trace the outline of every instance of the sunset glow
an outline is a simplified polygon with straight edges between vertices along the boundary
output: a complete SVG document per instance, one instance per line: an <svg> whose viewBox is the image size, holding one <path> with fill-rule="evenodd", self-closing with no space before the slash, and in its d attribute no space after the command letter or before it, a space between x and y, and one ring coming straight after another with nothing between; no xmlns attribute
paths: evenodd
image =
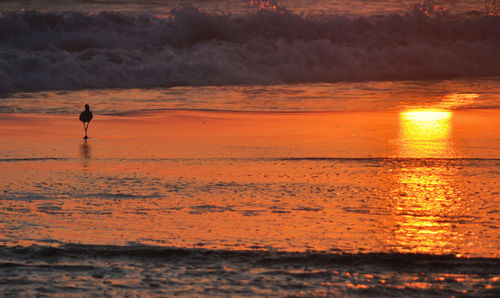
<svg viewBox="0 0 500 298"><path fill-rule="evenodd" d="M394 189L393 204L394 208L393 213L396 218L398 228L394 233L394 241L398 251L417 253L455 253L460 241L464 238L463 231L454 229L453 225L442 219L452 216L462 216L465 211L461 205L461 196L453 186L454 181L449 179L454 177L457 173L449 174L450 169L440 163L435 163L430 166L401 168L398 177L399 181L398 188ZM446 176L441 175L446 172Z"/></svg>
<svg viewBox="0 0 500 298"><path fill-rule="evenodd" d="M453 146L451 138L452 127L451 123L452 115L451 111L428 109L420 109L416 110L408 110L400 113L400 155L406 157L444 157L453 156Z"/></svg>
<svg viewBox="0 0 500 298"><path fill-rule="evenodd" d="M500 18L498 0L198 0L33 1L0 0L0 291L0 297L372 297L498 297L500 287Z"/></svg>
<svg viewBox="0 0 500 298"><path fill-rule="evenodd" d="M452 115L452 113L448 111L429 109L420 109L418 110L410 110L406 111L401 114L404 120L409 121L408 125L413 126L418 130L423 131L444 126L440 122L450 119Z"/></svg>
<svg viewBox="0 0 500 298"><path fill-rule="evenodd" d="M473 104L479 99L479 95L474 93L465 94L463 93L454 93L446 96L442 102L436 105L443 109L454 109L458 108L469 107Z"/></svg>

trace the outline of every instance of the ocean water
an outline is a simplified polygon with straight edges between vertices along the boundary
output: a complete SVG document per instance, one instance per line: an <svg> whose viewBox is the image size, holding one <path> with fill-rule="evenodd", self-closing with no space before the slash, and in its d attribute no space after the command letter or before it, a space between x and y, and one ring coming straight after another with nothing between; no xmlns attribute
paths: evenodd
<svg viewBox="0 0 500 298"><path fill-rule="evenodd" d="M0 247L2 295L158 295L310 296L315 295L382 296L497 296L500 279L499 265L500 147L495 78L470 82L468 93L447 93L449 86L464 86L463 81L415 82L371 82L366 90L357 83L216 87L185 87L157 89L22 92L2 99L3 112L0 117L1 153ZM95 117L89 132L92 139L82 140L75 102L94 97ZM409 86L425 86L402 101L387 102L388 97ZM334 90L344 94L343 100L321 96ZM492 86L487 93L475 94L472 86ZM433 97L420 94L433 85Z"/></svg>
<svg viewBox="0 0 500 298"><path fill-rule="evenodd" d="M10 296L370 296L500 296L500 131L500 18L494 1L367 1L257 1L44 1L2 1L0 7L0 296ZM82 140L77 115L88 102L96 115L89 129L90 140Z"/></svg>
<svg viewBox="0 0 500 298"><path fill-rule="evenodd" d="M202 9L196 6L178 6L163 12L109 10L99 11L83 11L64 5L64 11L47 11L42 4L38 10L11 10L7 1L0 17L0 92L35 91L56 89L117 88L143 88L179 86L234 85L338 82L342 81L419 80L500 76L499 32L500 21L498 8L493 4L487 10L481 5L466 9L471 1L456 1L451 7L462 7L465 12L454 12L428 1L421 4L409 5L397 13L374 15L369 11L360 15L356 10L346 13L294 10L278 7L224 13ZM390 1L359 1L369 6L402 7L403 3Z"/></svg>

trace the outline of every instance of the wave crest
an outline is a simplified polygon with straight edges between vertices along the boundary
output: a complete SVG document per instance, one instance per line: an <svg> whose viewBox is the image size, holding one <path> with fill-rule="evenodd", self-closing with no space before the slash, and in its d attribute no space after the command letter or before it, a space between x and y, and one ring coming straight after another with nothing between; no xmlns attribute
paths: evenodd
<svg viewBox="0 0 500 298"><path fill-rule="evenodd" d="M206 261L210 260L235 259L268 266L279 264L305 264L321 266L341 265L366 264L378 265L401 268L403 264L409 269L419 268L423 266L441 267L447 270L453 266L462 267L480 267L482 271L490 270L497 271L500 260L496 258L474 257L457 257L453 255L443 255L400 253L385 253L381 252L361 253L329 252L289 252L262 250L212 250L200 248L184 248L137 245L124 246L108 245L73 244L62 244L58 247L33 245L25 247L19 246L12 247L0 246L0 256L7 258L27 258L40 260L46 258L78 257L83 260L92 257L112 258L121 257L144 258L175 258L175 259L199 257Z"/></svg>
<svg viewBox="0 0 500 298"><path fill-rule="evenodd" d="M182 85L274 84L294 82L331 82L351 80L392 80L449 78L500 75L500 17L487 13L483 15L451 15L442 9L431 11L416 6L404 15L353 17L342 15L300 15L284 9L273 10L263 9L244 15L235 15L205 12L193 6L176 8L167 17L148 14L134 15L116 12L105 12L90 14L75 11L63 12L4 12L0 17L0 92L28 90L101 88L164 87Z"/></svg>

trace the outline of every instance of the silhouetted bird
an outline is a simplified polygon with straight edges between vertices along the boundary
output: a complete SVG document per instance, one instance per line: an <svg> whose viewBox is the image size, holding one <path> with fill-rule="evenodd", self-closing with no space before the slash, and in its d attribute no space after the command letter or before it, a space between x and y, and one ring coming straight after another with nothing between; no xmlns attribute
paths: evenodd
<svg viewBox="0 0 500 298"><path fill-rule="evenodd" d="M89 104L85 104L85 109L84 111L80 113L79 120L83 122L85 133L84 139L86 139L88 138L87 133L87 131L89 124L93 117L93 115L89 108Z"/></svg>

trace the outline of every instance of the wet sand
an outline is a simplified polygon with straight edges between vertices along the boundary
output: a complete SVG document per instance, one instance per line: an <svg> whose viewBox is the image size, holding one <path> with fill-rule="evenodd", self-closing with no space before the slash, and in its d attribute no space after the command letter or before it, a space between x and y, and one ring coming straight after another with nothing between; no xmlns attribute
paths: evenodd
<svg viewBox="0 0 500 298"><path fill-rule="evenodd" d="M93 147L92 158L296 158L309 157L348 158L498 158L500 154L498 127L498 110L467 110L451 111L448 119L436 119L428 118L404 120L403 112L364 112L276 113L172 110L116 115L97 115L90 127L88 145ZM82 125L75 116L27 114L2 114L0 121L0 132L4 140L0 148L3 158L75 158L81 155L84 142ZM413 131L405 131L405 125L416 127Z"/></svg>
<svg viewBox="0 0 500 298"><path fill-rule="evenodd" d="M169 246L244 249L276 249L288 251L329 250L380 252L391 251L499 257L498 230L489 228L498 222L498 195L498 110L470 111L454 111L450 118L432 114L416 120L396 112L320 113L253 113L210 111L166 111L137 113L132 115L97 115L91 124L87 141L80 138L84 130L74 116L28 115L5 115L0 122L2 163L8 170L4 171L2 180L4 219L1 238L4 244L59 243L108 244L138 243ZM424 132L409 130L407 121L416 121L412 127L423 125Z"/></svg>
<svg viewBox="0 0 500 298"><path fill-rule="evenodd" d="M0 118L0 164L2 168L0 211L0 270L6 285L0 292L6 295L60 294L65 295L363 295L495 295L499 283L498 260L500 255L499 224L499 111L494 110L304 113L269 113L168 110L117 115L96 115L89 129L90 140L82 140L83 128L76 116L3 114Z"/></svg>

